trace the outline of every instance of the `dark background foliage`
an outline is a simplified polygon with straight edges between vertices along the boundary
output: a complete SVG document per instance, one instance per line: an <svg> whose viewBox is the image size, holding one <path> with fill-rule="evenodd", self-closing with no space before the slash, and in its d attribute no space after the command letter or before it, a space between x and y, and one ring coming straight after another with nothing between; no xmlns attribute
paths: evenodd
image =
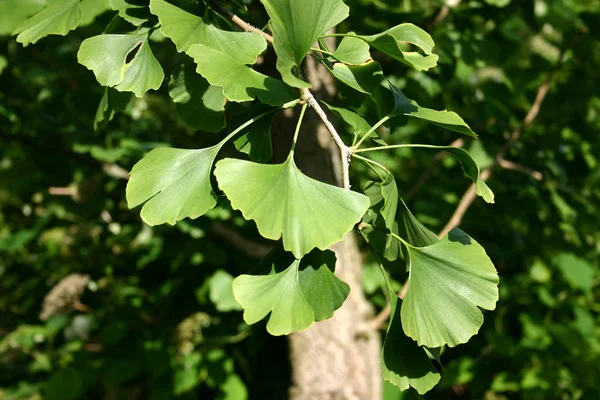
<svg viewBox="0 0 600 400"><path fill-rule="evenodd" d="M285 399L290 377L285 339L268 336L262 323L247 327L227 288L231 278L248 271L256 262L255 252L267 246L250 224L224 202L198 220L151 228L141 222L138 211L128 211L124 197L128 169L149 150L160 145L198 149L219 140L216 134L195 132L178 119L165 88L135 100L104 129L95 132L92 125L102 90L91 73L75 61L81 39L99 33L112 17L111 11L66 37L51 36L25 49L9 36L0 37L0 399L167 399L172 398ZM429 73L414 72L374 52L385 73L410 97L426 107L454 110L480 135L480 141L463 140L482 168L487 168L532 107L537 92L552 71L548 93L536 118L504 157L520 169L497 168L488 182L496 194L496 204L488 205L478 198L460 225L484 246L501 275L499 303L495 311L486 313L484 327L468 344L444 351L444 369L442 381L427 398L518 399L592 399L600 397L599 257L600 253L600 98L598 94L600 55L600 2L591 0L535 1L500 0L436 1L351 0L351 16L338 30L374 34L402 22L412 22L432 33L440 65ZM376 159L393 169L400 191L417 218L437 232L446 224L467 186L455 159L414 148L378 154ZM388 142L451 143L458 135L414 121L382 132ZM375 263L367 257L363 285L377 307L386 305ZM266 17L255 0L244 17L263 27ZM157 45L154 52L165 66L174 65L167 43ZM370 171L354 162L354 185L365 184ZM413 392L400 393L386 385L387 400L417 397ZM340 100L349 104L357 101L355 93L340 86ZM79 297L75 280L59 282L72 274L85 274ZM244 251L236 234L255 243L251 251ZM429 178L423 186L415 186L425 173ZM46 298L51 289L64 291ZM41 310L51 317L41 321Z"/></svg>

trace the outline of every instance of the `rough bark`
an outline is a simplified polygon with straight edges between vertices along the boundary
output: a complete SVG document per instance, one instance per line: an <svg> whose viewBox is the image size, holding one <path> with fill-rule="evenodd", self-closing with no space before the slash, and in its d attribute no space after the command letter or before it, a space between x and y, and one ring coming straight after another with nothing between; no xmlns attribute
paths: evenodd
<svg viewBox="0 0 600 400"><path fill-rule="evenodd" d="M350 286L351 290L348 299L330 320L318 322L306 331L290 335L289 341L292 370L292 385L290 389L290 400L380 400L382 396L382 383L380 363L381 342L379 333L372 328L368 321L373 318L373 308L363 294L361 285L362 259L357 246L354 234L350 233L339 243L331 247L337 254L336 275ZM339 185L341 180L339 152L327 130L313 112L307 112L307 118L303 126L296 150L296 161L303 172L312 177L328 183ZM318 100L327 100L332 98L335 93L335 84L329 73L308 56L307 61L307 76L313 87L312 92Z"/></svg>

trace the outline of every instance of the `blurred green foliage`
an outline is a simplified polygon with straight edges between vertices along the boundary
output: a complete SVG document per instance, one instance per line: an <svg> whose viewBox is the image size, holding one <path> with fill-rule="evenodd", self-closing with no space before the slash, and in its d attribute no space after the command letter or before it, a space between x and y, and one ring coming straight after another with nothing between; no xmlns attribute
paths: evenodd
<svg viewBox="0 0 600 400"><path fill-rule="evenodd" d="M285 339L268 336L263 323L247 327L229 288L232 277L248 271L256 262L253 251L241 251L231 239L232 232L259 242L256 228L222 202L202 219L181 221L174 227L147 227L126 205L124 197L127 173L138 159L157 145L200 148L219 141L213 133L195 132L178 119L165 84L159 91L131 100L104 129L94 132L94 117L103 92L91 73L75 61L81 39L98 34L114 15L107 11L66 38L51 36L26 49L7 36L0 38L0 399L168 399L172 398L285 399L290 379ZM442 381L427 398L518 399L594 399L600 397L600 289L600 93L600 2L592 0L474 1L347 0L352 15L339 29L372 34L401 22L412 22L432 33L440 66L426 73L409 70L374 52L384 71L406 95L429 108L454 110L481 136L479 141L466 139L464 144L482 168L489 166L531 108L538 89L554 70L548 93L535 119L505 158L542 175L497 168L489 182L497 197L492 207L477 199L460 225L486 249L501 275L500 298L496 311L487 312L481 332L467 344L444 351ZM436 163L430 151L402 149L388 153L378 152L374 157L393 169L401 194L418 219L434 231L441 229L454 210L467 184L455 159L449 156ZM388 143L420 142L436 144L454 141L454 133L412 120L405 126L392 127L382 135ZM385 306L381 277L373 260L367 260L363 287L376 306ZM14 5L13 0L0 0L0 33L9 34L15 27L2 10ZM158 37L154 52L163 65L176 66L180 60L164 59L172 51ZM263 27L266 16L250 1L246 18ZM412 392L401 393L385 385L386 400L418 397ZM362 188L371 175L364 165L352 163ZM356 104L355 92L340 86L340 97L350 105ZM45 0L21 2L26 15L38 9ZM425 171L430 170L430 179L416 190L415 185ZM404 272L395 270L394 283L399 290ZM90 279L63 281L78 273ZM270 244L258 242L254 250Z"/></svg>

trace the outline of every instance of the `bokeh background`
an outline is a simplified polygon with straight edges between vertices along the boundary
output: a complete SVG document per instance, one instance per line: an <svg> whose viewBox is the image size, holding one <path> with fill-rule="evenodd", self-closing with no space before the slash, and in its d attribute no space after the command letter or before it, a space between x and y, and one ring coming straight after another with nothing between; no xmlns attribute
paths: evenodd
<svg viewBox="0 0 600 400"><path fill-rule="evenodd" d="M191 130L177 116L166 87L130 102L111 122L94 128L94 118L103 91L90 72L76 62L76 54L82 39L100 33L115 13L108 10L66 37L50 36L24 49L10 34L26 17L48 1L28 0L26 13L9 0L0 0L0 399L285 399L291 379L286 340L267 335L263 323L247 327L229 289L232 278L249 270L270 245L259 237L255 228L224 202L198 220L151 228L141 222L138 211L128 211L124 197L128 171L145 153L156 146L201 147L215 142L215 134ZM410 97L425 107L454 110L481 136L477 142L418 122L381 133L395 143L413 142L463 145L483 168L493 167L488 182L497 196L494 206L475 199L460 226L484 246L500 273L500 300L495 311L486 313L483 328L468 344L445 351L442 358L445 368L441 383L425 397L432 399L600 399L600 76L600 0L347 0L352 15L337 30L374 34L406 21L428 30L435 41L440 66L426 73L413 71L374 52L386 74ZM416 149L404 149L374 156L394 171L400 192L418 218L437 233L447 223L468 186L454 158ZM378 309L386 306L375 261L365 256L364 289ZM256 0L247 2L244 17L258 26L266 25L266 16ZM168 45L156 34L154 52L164 65L176 65L166 58ZM401 393L386 384L385 400L417 398L413 391ZM369 172L356 162L354 186L364 184ZM338 97L351 101L352 92L340 86ZM104 6L108 0L86 0Z"/></svg>

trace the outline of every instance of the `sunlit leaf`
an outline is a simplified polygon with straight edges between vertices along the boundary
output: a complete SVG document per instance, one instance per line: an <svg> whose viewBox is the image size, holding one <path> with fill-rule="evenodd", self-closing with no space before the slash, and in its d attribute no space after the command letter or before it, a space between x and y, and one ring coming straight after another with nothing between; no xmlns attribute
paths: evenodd
<svg viewBox="0 0 600 400"><path fill-rule="evenodd" d="M259 231L263 237L276 240L282 237L284 248L300 258L314 248L324 249L341 240L361 218L369 206L369 199L361 194L326 184L307 177L296 166L291 156L283 164L267 165L232 159L221 160L217 164L215 172L219 186L225 193L231 202L233 208L240 210L246 219L253 219L256 223Z"/></svg>
<svg viewBox="0 0 600 400"><path fill-rule="evenodd" d="M195 130L201 130L209 132L217 132L223 129L226 123L225 118L226 115L225 110L226 99L223 93L222 88L210 85L204 78L195 71L195 66L190 64L178 65L173 72L169 81L169 94L176 106L178 116L189 126Z"/></svg>
<svg viewBox="0 0 600 400"><path fill-rule="evenodd" d="M494 266L482 247L465 233L458 229L454 229L445 237L432 245L424 247L407 246L410 263L409 285L401 310L402 325L405 333L420 345L431 347L438 347L445 345L452 347L465 342L478 332L483 322L483 315L478 307L488 310L493 310L498 299L498 275Z"/></svg>
<svg viewBox="0 0 600 400"><path fill-rule="evenodd" d="M82 13L81 22L80 20L79 26L85 26L90 24L99 16L111 9L110 0L81 0L80 5Z"/></svg>
<svg viewBox="0 0 600 400"><path fill-rule="evenodd" d="M598 270L591 264L587 261L571 253L560 253L553 259L553 263L560 269L565 279L573 288L580 289L589 296L592 297L592 290L595 284L594 281L598 274Z"/></svg>
<svg viewBox="0 0 600 400"><path fill-rule="evenodd" d="M261 0L270 18L270 27L273 34L275 51L278 57L277 62L277 68L286 83L292 86L302 88L311 86L295 76L293 70L299 67L311 47L322 34L348 17L350 9L340 0Z"/></svg>
<svg viewBox="0 0 600 400"><path fill-rule="evenodd" d="M215 158L222 145L218 145L204 149L192 150L169 148L157 148L148 153L142 160L135 164L131 172L131 177L127 186L126 195L129 208L133 208L145 202L141 212L142 219L150 226L166 223L173 225L178 221L187 217L193 219L199 217L216 205L216 197L210 184L211 168Z"/></svg>
<svg viewBox="0 0 600 400"><path fill-rule="evenodd" d="M252 101L256 96L264 103L271 105L280 105L297 97L289 87L279 80L257 72L248 66L256 63L258 56L265 51L267 44L265 40L260 34L253 32L236 32L224 31L204 22L202 18L189 13L163 0L152 0L150 4L152 13L158 16L161 26L161 32L176 44L178 51L187 53L193 58L197 65L197 72L207 79L211 85L221 87L225 96L230 100L236 102Z"/></svg>
<svg viewBox="0 0 600 400"><path fill-rule="evenodd" d="M149 14L147 8L147 6L130 0L109 0L112 9L118 11L120 17L132 24L136 26L140 26L147 21Z"/></svg>
<svg viewBox="0 0 600 400"><path fill-rule="evenodd" d="M263 319L270 313L267 329L272 335L281 335L304 330L317 321L331 317L334 311L342 305L349 292L349 287L334 276L335 256L331 251L314 251L301 260L295 259L289 254L275 249L249 275L241 275L233 281L233 290L236 300L244 307L244 320L249 324L253 324Z"/></svg>
<svg viewBox="0 0 600 400"><path fill-rule="evenodd" d="M232 285L234 277L224 270L217 270L209 279L208 283L209 287L209 297L212 303L214 304L217 311L224 312L242 310L241 306L234 298Z"/></svg>
<svg viewBox="0 0 600 400"><path fill-rule="evenodd" d="M10 35L21 25L27 20L27 18L41 10L48 2L48 0L4 0L0 2L0 35Z"/></svg>
<svg viewBox="0 0 600 400"><path fill-rule="evenodd" d="M412 24L404 23L379 34L367 36L366 35L356 36L393 58L406 64L419 71L427 70L437 65L438 56L432 53L432 49L435 44L433 40L429 34L420 28ZM419 48L421 52L408 50L406 45L413 45Z"/></svg>
<svg viewBox="0 0 600 400"><path fill-rule="evenodd" d="M358 38L351 36L345 36L342 40L333 54L335 59L346 64L355 65L363 64L371 60L370 47L368 43ZM349 34L354 34L353 32L349 32Z"/></svg>
<svg viewBox="0 0 600 400"><path fill-rule="evenodd" d="M405 237L408 243L417 247L424 247L432 245L439 241L438 236L423 225L410 211L402 199L400 199L398 210L399 218L401 225L403 234L401 236Z"/></svg>
<svg viewBox="0 0 600 400"><path fill-rule="evenodd" d="M77 27L82 16L79 0L54 0L50 4L28 19L12 33L18 35L16 40L26 46L32 43L35 43L42 38L49 35L65 35L70 31Z"/></svg>
<svg viewBox="0 0 600 400"><path fill-rule="evenodd" d="M109 86L121 91L131 91L138 97L142 97L147 90L160 88L164 78L164 74L161 66L154 56L148 44L148 36L146 31L138 34L105 34L92 37L83 41L78 54L78 61L89 69L93 71L99 83L105 86Z"/></svg>

